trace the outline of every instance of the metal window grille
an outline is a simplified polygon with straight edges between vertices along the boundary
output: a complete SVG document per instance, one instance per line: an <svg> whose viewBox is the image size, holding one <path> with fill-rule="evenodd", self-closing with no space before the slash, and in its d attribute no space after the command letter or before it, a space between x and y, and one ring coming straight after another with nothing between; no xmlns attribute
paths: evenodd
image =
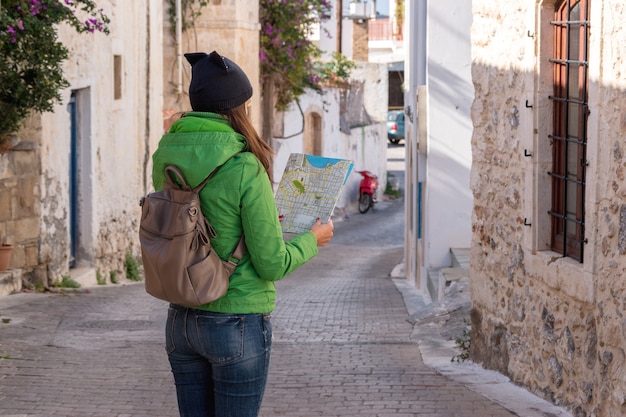
<svg viewBox="0 0 626 417"><path fill-rule="evenodd" d="M550 60L554 69L554 95L549 97L553 102L553 133L549 136L552 146L552 170L549 174L552 178L552 208L549 212L551 219L551 244L552 250L582 262L586 240L584 236L585 222L584 208L586 177L587 120L589 115L588 96L588 66L589 0L564 0L556 6L555 19L552 23L554 30L554 57Z"/></svg>

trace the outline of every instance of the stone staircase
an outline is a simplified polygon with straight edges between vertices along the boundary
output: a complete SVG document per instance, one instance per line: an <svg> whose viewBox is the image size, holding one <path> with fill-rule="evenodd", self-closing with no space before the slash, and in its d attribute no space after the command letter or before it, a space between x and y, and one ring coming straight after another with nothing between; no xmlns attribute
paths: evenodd
<svg viewBox="0 0 626 417"><path fill-rule="evenodd" d="M441 301L444 295L445 290L453 281L469 280L469 248L450 248L452 265L448 267L433 269L428 269L427 284L427 289L432 301Z"/></svg>

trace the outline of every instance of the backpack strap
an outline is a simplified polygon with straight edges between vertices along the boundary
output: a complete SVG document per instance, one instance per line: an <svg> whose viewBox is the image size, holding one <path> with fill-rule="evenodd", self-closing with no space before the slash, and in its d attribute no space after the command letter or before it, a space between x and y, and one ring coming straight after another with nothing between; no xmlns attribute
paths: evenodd
<svg viewBox="0 0 626 417"><path fill-rule="evenodd" d="M236 267L240 261L246 249L246 247L244 239L244 235L242 234L236 246L233 250L233 251L229 256L227 259L227 263L228 262L235 265Z"/></svg>
<svg viewBox="0 0 626 417"><path fill-rule="evenodd" d="M187 191L191 191L192 189L187 182L181 170L177 166L173 165L167 165L164 170L165 177L164 188L166 184L169 188L176 188Z"/></svg>
<svg viewBox="0 0 626 417"><path fill-rule="evenodd" d="M222 164L218 166L214 169L211 172L200 184L193 188L189 185L184 176L182 172L178 167L174 165L170 165L166 166L164 170L165 178L165 183L170 185L170 188L178 188L182 190L188 191L192 191L198 195L200 191L217 172L217 171L231 159L239 153L236 153L231 156ZM178 186L176 185L181 184Z"/></svg>

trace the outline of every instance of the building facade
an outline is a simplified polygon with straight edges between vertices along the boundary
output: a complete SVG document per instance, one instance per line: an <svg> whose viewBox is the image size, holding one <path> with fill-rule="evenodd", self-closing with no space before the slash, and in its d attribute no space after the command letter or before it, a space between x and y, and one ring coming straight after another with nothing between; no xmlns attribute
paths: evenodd
<svg viewBox="0 0 626 417"><path fill-rule="evenodd" d="M70 27L59 27L59 38L69 48L70 55L64 66L64 74L71 87L61 91L62 103L57 103L53 112L32 115L18 135L20 142L10 151L0 156L0 212L1 239L13 246L10 270L19 270L19 276L28 285L48 287L68 275L80 282L95 283L98 274L108 280L109 276L123 276L125 255L138 255L139 199L149 187L147 152L154 148L162 131L153 127L162 125L162 0L119 2L102 0L97 3L111 20L109 36L102 33L77 35Z"/></svg>
<svg viewBox="0 0 626 417"><path fill-rule="evenodd" d="M435 300L441 297L443 291L439 291L439 271L452 265L451 248L469 248L471 240L471 213L473 201L470 185L470 170L472 163L472 151L471 147L472 129L470 110L474 95L471 72L470 35L472 20L471 2L450 0L433 1L419 0L405 3L406 27L404 33L407 55L405 62L405 78L406 90L404 102L406 133L406 208L405 269L408 281Z"/></svg>
<svg viewBox="0 0 626 417"><path fill-rule="evenodd" d="M626 416L626 303L626 94L626 30L622 22L626 16L626 5L620 0L548 0L508 3L495 0L473 0L472 53L472 75L474 86L471 184L474 200L471 255L472 341L471 358L487 368L498 370L536 394L571 410L575 416Z"/></svg>

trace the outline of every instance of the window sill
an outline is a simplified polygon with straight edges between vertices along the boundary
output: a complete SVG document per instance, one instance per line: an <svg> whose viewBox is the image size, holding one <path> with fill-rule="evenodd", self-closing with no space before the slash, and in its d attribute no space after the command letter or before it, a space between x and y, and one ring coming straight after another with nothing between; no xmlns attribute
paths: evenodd
<svg viewBox="0 0 626 417"><path fill-rule="evenodd" d="M595 296L595 289L593 279L593 275L585 268L585 264L581 263L574 259L563 256L555 252L549 251L538 251L532 258L532 264L534 275L540 279L549 287L562 292L573 298L584 302L593 303Z"/></svg>

